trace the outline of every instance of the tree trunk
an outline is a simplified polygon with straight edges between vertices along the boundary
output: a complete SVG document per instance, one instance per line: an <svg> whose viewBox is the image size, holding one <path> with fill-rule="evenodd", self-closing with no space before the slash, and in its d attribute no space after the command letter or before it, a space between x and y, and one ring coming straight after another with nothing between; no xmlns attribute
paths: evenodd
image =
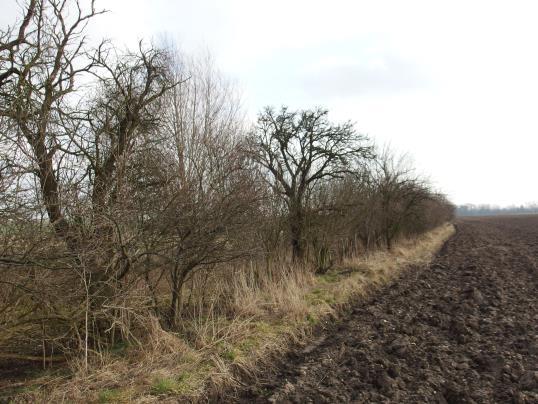
<svg viewBox="0 0 538 404"><path fill-rule="evenodd" d="M303 238L303 220L301 211L295 211L290 217L290 225L291 239L292 253L293 261L303 261L305 254L305 250Z"/></svg>
<svg viewBox="0 0 538 404"><path fill-rule="evenodd" d="M187 271L183 270L183 268L180 269L176 267L172 275L172 282L171 301L169 311L169 324L171 328L176 327L178 318L181 313L182 299L182 287L185 280Z"/></svg>
<svg viewBox="0 0 538 404"><path fill-rule="evenodd" d="M385 239L387 250L392 250L392 237L390 233L391 233L389 229L386 229L385 234Z"/></svg>

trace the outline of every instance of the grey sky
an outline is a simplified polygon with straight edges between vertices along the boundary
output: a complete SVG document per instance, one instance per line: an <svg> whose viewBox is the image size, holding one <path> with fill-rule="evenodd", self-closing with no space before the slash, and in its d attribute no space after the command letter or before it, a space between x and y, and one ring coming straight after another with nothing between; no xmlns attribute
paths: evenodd
<svg viewBox="0 0 538 404"><path fill-rule="evenodd" d="M194 52L209 49L221 70L237 82L244 95L244 103L251 118L264 105L299 107L327 106L334 120L351 120L356 122L358 130L371 136L379 143L390 142L397 151L410 153L421 172L428 174L434 184L449 195L454 202L510 204L538 201L538 189L535 178L538 173L538 113L538 54L536 50L538 3L531 1L431 1L276 0L271 2L250 0L151 0L102 0L97 3L111 11L93 26L91 35L108 37L120 44L134 45L138 39L170 35L185 51ZM0 18L4 26L7 17L7 11Z"/></svg>

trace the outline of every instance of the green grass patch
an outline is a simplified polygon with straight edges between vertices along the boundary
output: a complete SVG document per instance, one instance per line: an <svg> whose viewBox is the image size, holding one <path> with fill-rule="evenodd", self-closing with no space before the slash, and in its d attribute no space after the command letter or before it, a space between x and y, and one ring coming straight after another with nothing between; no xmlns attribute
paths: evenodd
<svg viewBox="0 0 538 404"><path fill-rule="evenodd" d="M160 377L155 379L151 387L150 391L152 395L162 395L179 394L186 391L190 388L192 383L190 383L191 377L190 373L186 372L181 372L178 376L174 378L166 377Z"/></svg>
<svg viewBox="0 0 538 404"><path fill-rule="evenodd" d="M339 274L333 272L329 272L329 273L324 274L317 277L322 283L334 283L338 282L341 278L341 276L339 276Z"/></svg>
<svg viewBox="0 0 538 404"><path fill-rule="evenodd" d="M249 352L256 348L258 345L259 347L259 341L255 338L251 336L244 339L244 340L240 342L238 348L243 352Z"/></svg>
<svg viewBox="0 0 538 404"><path fill-rule="evenodd" d="M316 325L319 321L319 319L317 317L310 313L309 312L306 316L306 321L311 325Z"/></svg>
<svg viewBox="0 0 538 404"><path fill-rule="evenodd" d="M331 305L336 303L334 292L325 288L321 287L319 288L315 288L305 295L305 298L308 304L314 306L325 303Z"/></svg>
<svg viewBox="0 0 538 404"><path fill-rule="evenodd" d="M98 402L102 404L120 402L122 399L122 394L120 390L116 389L106 389L102 391L101 391L98 396Z"/></svg>
<svg viewBox="0 0 538 404"><path fill-rule="evenodd" d="M165 395L179 392L178 391L178 383L174 380L170 378L158 378L154 380L154 381L151 387L151 395Z"/></svg>
<svg viewBox="0 0 538 404"><path fill-rule="evenodd" d="M237 355L236 351L234 349L230 348L225 348L220 354L221 358L226 359L224 360L232 361L232 362L236 359Z"/></svg>

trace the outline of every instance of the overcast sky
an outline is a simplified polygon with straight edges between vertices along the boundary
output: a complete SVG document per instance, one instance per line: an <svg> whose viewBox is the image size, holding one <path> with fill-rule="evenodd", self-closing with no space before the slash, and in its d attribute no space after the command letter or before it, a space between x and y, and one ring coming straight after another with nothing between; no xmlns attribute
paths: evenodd
<svg viewBox="0 0 538 404"><path fill-rule="evenodd" d="M97 4L111 11L93 24L92 35L108 37L120 44L133 45L141 38L150 39L167 34L189 53L209 49L221 71L237 82L244 96L244 104L251 118L265 105L287 105L293 108L328 107L333 121L352 120L359 131L369 135L381 144L389 143L400 152L408 152L421 172L427 174L435 186L447 194L456 203L488 203L504 205L538 201L538 44L538 1L440 1L276 0L270 1L242 0L100 0Z"/></svg>

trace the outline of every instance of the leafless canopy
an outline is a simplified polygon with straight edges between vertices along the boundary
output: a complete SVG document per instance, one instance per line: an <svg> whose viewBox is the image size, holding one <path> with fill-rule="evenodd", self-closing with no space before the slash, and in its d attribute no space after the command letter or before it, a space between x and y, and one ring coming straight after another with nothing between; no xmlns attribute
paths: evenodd
<svg viewBox="0 0 538 404"><path fill-rule="evenodd" d="M267 179L274 190L283 197L288 209L293 251L296 258L302 258L304 253L303 236L304 219L308 194L318 184L324 180L340 178L355 171L358 163L373 157L372 147L367 144L368 138L357 133L350 122L340 125L333 125L327 120L328 111L321 109L290 112L285 107L278 113L268 107L259 117L253 137L255 151L254 158L267 172Z"/></svg>

